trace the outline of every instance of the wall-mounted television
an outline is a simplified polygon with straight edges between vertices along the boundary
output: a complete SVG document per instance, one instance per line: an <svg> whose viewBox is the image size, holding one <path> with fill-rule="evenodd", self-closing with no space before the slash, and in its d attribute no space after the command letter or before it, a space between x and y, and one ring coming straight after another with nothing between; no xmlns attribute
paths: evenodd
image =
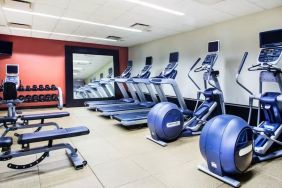
<svg viewBox="0 0 282 188"><path fill-rule="evenodd" d="M0 41L0 56L11 56L12 54L13 48L13 44L12 42L4 41Z"/></svg>

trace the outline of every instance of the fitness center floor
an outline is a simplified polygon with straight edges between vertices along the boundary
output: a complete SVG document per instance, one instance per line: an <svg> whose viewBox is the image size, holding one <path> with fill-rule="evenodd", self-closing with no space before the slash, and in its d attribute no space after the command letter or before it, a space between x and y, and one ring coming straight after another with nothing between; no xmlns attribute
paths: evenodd
<svg viewBox="0 0 282 188"><path fill-rule="evenodd" d="M55 120L60 126L67 127L78 125L85 125L91 130L91 134L83 137L72 138L64 141L70 143L78 148L80 154L88 161L88 165L84 169L77 171L72 167L63 150L58 152L52 152L51 157L44 161L36 167L22 171L11 170L5 166L11 161L0 163L0 187L10 188L11 187L29 188L46 187L64 187L68 188L73 187L91 187L95 188L104 187L110 187L135 188L139 187L150 188L162 188L166 187L183 188L203 187L214 188L218 187L224 188L229 186L197 170L197 165L204 162L201 156L198 145L200 137L182 138L170 144L166 147L162 147L144 138L149 134L148 128L128 130L118 125L115 120L110 120L100 116L99 113L89 111L84 108L68 108L65 110L71 113L70 117ZM282 157L267 163L261 163L253 167L247 174L240 178L244 187L268 187L275 188L282 187L282 173L281 175ZM25 163L33 160L35 156L16 158L12 162ZM50 112L50 109L23 110L24 113L29 113ZM15 134L10 131L9 135Z"/></svg>

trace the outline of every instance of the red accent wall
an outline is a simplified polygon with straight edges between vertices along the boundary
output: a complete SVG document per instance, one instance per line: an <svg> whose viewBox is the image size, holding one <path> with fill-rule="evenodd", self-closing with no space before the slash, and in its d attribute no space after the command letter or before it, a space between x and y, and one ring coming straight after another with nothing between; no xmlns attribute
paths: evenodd
<svg viewBox="0 0 282 188"><path fill-rule="evenodd" d="M5 35L0 35L0 40L10 41L13 42L13 55L10 57L0 57L0 79L1 81L5 78L6 64L20 64L20 78L22 81L23 85L55 84L57 86L61 87L64 95L64 101L65 99L65 89L66 91L65 82L65 45L71 46L92 47L98 48L113 49L119 50L120 72L121 72L125 69L128 58L128 48L124 47L111 46L94 44L73 42L53 40L32 38L28 37L24 37ZM22 104L25 106L29 106L50 105L51 103L32 103L28 104ZM24 96L26 93L24 91Z"/></svg>

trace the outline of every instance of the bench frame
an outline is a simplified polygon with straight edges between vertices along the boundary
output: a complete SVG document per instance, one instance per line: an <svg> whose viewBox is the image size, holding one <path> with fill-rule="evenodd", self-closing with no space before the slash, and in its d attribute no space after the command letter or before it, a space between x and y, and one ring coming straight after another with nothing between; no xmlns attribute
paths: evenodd
<svg viewBox="0 0 282 188"><path fill-rule="evenodd" d="M43 153L41 157L34 161L28 164L21 165L10 163L6 166L9 168L16 169L23 169L30 168L38 164L44 160L48 155L49 157L49 152L57 150L65 149L68 157L72 164L76 170L82 169L83 167L87 165L87 161L83 160L80 159L77 153L77 149L73 148L70 144L66 143L58 144L53 145L53 140L49 140L47 146L43 146L30 149L30 144L28 144L22 145L22 149L17 151L11 151L10 148L6 148L4 153L0 154L0 161L5 161L10 160L14 158Z"/></svg>

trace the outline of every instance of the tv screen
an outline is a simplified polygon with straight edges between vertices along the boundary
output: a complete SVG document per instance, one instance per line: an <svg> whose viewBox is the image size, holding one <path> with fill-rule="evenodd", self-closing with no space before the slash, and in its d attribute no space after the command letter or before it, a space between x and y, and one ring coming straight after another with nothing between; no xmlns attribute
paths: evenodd
<svg viewBox="0 0 282 188"><path fill-rule="evenodd" d="M214 42L209 42L208 45L208 52L219 52L219 41L212 41Z"/></svg>
<svg viewBox="0 0 282 188"><path fill-rule="evenodd" d="M18 74L19 70L18 72L18 65L6 65L6 73L9 74Z"/></svg>
<svg viewBox="0 0 282 188"><path fill-rule="evenodd" d="M275 30L263 32L261 32L259 36L260 36L260 46L261 48L270 47L275 47L282 46L282 29L278 30Z"/></svg>
<svg viewBox="0 0 282 188"><path fill-rule="evenodd" d="M4 41L0 41L0 55L10 55L8 56L12 55L13 42L12 44L12 42Z"/></svg>

